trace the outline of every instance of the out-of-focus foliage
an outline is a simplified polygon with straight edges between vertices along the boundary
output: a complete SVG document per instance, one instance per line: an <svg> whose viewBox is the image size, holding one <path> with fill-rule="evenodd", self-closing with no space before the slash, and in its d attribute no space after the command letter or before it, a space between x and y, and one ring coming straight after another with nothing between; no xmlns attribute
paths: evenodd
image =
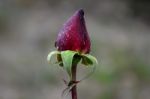
<svg viewBox="0 0 150 99"><path fill-rule="evenodd" d="M77 9L82 8L85 10L85 18L87 26L92 42L92 50L90 54L94 56L98 59L99 65L98 65L95 73L89 78L78 84L79 99L149 99L150 95L150 38L150 31L149 26L150 18L150 2L147 0L0 0L0 99L69 99L69 96L61 97L61 93L66 87L62 79L67 79L66 74L61 68L51 65L50 67L46 60L48 52L55 50L54 44L57 34L62 26L62 25ZM86 71L82 66L79 66L78 78L79 80L87 74L88 67Z"/></svg>

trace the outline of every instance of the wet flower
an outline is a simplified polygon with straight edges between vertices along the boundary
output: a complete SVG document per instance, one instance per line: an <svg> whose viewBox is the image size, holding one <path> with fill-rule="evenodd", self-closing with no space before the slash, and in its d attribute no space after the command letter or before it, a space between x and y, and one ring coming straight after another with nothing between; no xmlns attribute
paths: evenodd
<svg viewBox="0 0 150 99"><path fill-rule="evenodd" d="M81 53L86 54L90 52L90 40L86 27L84 17L84 12L81 8L80 10L76 11L74 15L72 16L71 17L63 26L63 27L60 31L57 38L55 43L55 47L60 51L70 50L72 51L76 51Z"/></svg>

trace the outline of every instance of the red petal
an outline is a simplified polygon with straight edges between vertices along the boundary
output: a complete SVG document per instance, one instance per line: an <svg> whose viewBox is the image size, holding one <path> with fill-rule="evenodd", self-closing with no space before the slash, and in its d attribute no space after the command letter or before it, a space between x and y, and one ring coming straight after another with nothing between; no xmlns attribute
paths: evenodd
<svg viewBox="0 0 150 99"><path fill-rule="evenodd" d="M60 51L68 50L77 51L83 53L89 53L90 51L90 41L89 37L85 24L84 16L84 12L81 8L80 10L76 11L74 15L65 23L63 27L60 31L57 38L55 45L58 49Z"/></svg>

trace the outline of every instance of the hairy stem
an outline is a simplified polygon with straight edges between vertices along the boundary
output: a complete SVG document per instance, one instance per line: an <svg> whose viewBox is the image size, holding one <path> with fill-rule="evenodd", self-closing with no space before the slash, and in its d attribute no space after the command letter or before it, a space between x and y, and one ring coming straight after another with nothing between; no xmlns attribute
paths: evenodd
<svg viewBox="0 0 150 99"><path fill-rule="evenodd" d="M75 81L76 83L76 77L77 65L73 65L72 68L72 81ZM71 90L72 99L77 99L77 86L75 85Z"/></svg>

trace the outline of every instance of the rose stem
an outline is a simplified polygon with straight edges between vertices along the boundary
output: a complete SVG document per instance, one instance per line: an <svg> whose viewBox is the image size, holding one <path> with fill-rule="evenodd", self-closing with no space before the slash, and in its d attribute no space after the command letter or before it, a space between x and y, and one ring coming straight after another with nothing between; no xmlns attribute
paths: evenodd
<svg viewBox="0 0 150 99"><path fill-rule="evenodd" d="M72 68L72 81L75 81L76 83L76 77L77 65L73 65ZM77 86L75 85L71 90L72 99L77 99Z"/></svg>

